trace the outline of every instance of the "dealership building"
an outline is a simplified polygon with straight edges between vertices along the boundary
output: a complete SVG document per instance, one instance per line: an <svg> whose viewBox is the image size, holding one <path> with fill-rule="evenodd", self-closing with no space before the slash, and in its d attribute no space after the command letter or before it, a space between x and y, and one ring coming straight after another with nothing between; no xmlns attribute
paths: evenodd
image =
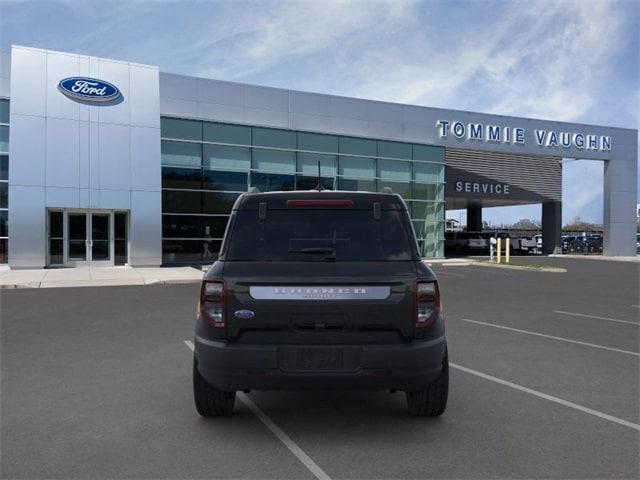
<svg viewBox="0 0 640 480"><path fill-rule="evenodd" d="M561 246L562 160L568 158L604 161L604 253L608 255L636 255L637 130L504 116L391 103L280 89L165 73L154 66L13 45L12 50L0 53L0 262L15 268L103 265L147 266L210 263L216 258L232 204L240 194L255 186L261 191L313 189L318 185L318 163L323 187L333 190L383 191L387 186L405 198L424 256L443 257L446 209L466 209L468 230L481 230L483 207L542 204L543 251L551 254Z"/></svg>

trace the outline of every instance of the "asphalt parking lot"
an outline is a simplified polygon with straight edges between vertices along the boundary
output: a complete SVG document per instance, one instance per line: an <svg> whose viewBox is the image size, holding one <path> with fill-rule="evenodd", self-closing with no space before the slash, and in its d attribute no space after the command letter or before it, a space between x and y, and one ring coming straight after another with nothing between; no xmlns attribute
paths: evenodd
<svg viewBox="0 0 640 480"><path fill-rule="evenodd" d="M235 416L204 420L195 413L192 397L190 348L198 285L22 290L0 290L1 340L1 478L483 478L639 478L640 423L639 392L640 264L603 261L536 258L534 262L566 267L567 273L550 273L471 266L436 266L444 295L451 368L451 386L448 409L439 419L414 418L406 414L404 394L381 392L253 392L237 403Z"/></svg>

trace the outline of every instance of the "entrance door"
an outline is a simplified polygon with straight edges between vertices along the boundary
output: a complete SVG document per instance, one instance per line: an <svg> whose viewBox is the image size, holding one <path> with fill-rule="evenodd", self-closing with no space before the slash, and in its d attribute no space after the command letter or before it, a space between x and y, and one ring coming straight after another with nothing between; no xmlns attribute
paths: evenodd
<svg viewBox="0 0 640 480"><path fill-rule="evenodd" d="M92 213L87 216L91 226L90 228L91 236L89 240L90 254L90 261L92 266L108 266L113 265L111 233L111 229L113 215L110 211L109 213Z"/></svg>
<svg viewBox="0 0 640 480"><path fill-rule="evenodd" d="M67 251L65 264L72 266L88 266L89 263L88 252L89 241L87 225L88 221L86 213L73 213L69 212L67 215Z"/></svg>
<svg viewBox="0 0 640 480"><path fill-rule="evenodd" d="M48 211L48 266L65 266L72 267L125 265L128 260L128 213L121 211L99 211L57 210L53 209Z"/></svg>

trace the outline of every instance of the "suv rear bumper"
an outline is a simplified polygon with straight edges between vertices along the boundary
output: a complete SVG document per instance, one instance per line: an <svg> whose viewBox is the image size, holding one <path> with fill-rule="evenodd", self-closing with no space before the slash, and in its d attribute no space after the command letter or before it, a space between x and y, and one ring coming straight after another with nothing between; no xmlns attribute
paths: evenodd
<svg viewBox="0 0 640 480"><path fill-rule="evenodd" d="M381 345L262 345L230 344L224 341L207 340L200 337L195 338L195 355L200 375L215 388L225 391L249 390L350 389L381 390L393 389L409 391L422 390L437 377L441 370L446 346L446 336L424 341L416 340L407 344Z"/></svg>

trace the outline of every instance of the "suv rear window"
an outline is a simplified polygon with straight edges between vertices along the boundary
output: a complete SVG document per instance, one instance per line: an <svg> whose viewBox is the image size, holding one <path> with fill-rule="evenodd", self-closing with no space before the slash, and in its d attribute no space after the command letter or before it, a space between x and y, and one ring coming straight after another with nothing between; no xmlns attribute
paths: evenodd
<svg viewBox="0 0 640 480"><path fill-rule="evenodd" d="M236 217L228 242L228 251L225 260L245 261L404 261L413 259L411 243L414 241L406 211L393 210L382 211L380 220L374 219L372 210L342 210L297 209L293 210L269 210L264 221L259 220L257 211L240 210L233 213Z"/></svg>

